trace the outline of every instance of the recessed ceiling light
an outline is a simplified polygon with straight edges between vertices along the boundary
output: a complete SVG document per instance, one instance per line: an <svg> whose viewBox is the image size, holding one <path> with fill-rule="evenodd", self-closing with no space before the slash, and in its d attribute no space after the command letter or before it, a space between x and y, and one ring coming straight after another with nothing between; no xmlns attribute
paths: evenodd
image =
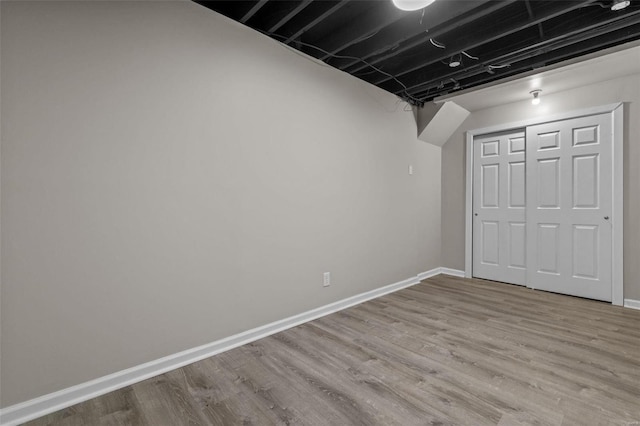
<svg viewBox="0 0 640 426"><path fill-rule="evenodd" d="M614 0L612 6L611 5L611 10L616 11L622 10L630 5L630 0Z"/></svg>
<svg viewBox="0 0 640 426"><path fill-rule="evenodd" d="M394 5L399 9L406 11L413 11L421 9L428 6L436 0L392 0Z"/></svg>

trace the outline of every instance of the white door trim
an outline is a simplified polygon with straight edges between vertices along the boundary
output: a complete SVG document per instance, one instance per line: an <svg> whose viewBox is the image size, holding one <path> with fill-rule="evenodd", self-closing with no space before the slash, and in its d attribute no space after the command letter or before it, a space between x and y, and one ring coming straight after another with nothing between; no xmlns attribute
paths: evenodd
<svg viewBox="0 0 640 426"><path fill-rule="evenodd" d="M612 222L613 226L612 271L612 304L622 306L624 302L623 293L623 131L624 103L615 103L542 117L534 117L519 121L466 131L465 226L465 277L471 278L472 272L473 199L473 141L475 136L486 134L515 130L538 124L605 113L612 113L613 143L613 172L612 187L613 201Z"/></svg>
<svg viewBox="0 0 640 426"><path fill-rule="evenodd" d="M612 215L613 221L612 240L612 304L620 306L624 305L623 287L624 279L624 270L623 259L624 255L623 244L623 206L624 202L623 187L623 154L624 128L623 124L624 108L624 104L621 103L613 109L612 113L613 145L613 167L612 192L613 196L612 203Z"/></svg>

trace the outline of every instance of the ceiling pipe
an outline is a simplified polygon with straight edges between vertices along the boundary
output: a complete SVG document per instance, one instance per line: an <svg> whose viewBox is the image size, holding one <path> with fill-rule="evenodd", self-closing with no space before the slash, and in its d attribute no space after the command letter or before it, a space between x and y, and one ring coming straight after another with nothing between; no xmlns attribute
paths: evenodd
<svg viewBox="0 0 640 426"><path fill-rule="evenodd" d="M442 96L449 94L450 87L445 87L444 90L438 90L439 85L439 80L432 80L429 85L417 91L414 91L410 94L424 102ZM586 51L600 48L612 44L624 42L630 35L623 35L599 44L590 46L586 48L571 52L571 54L547 59L547 62L552 61L556 63L572 59L568 57L576 57ZM531 63L527 63L526 65L510 68L508 73L503 77L515 76L533 69ZM489 76L472 81L471 87L475 87L486 83L490 83L496 81L501 81L493 76ZM473 77L477 75L481 75L487 72L482 69L476 69L464 75L456 76L459 80ZM437 91L431 92L434 88Z"/></svg>
<svg viewBox="0 0 640 426"><path fill-rule="evenodd" d="M429 38L436 38L469 23L502 9L519 0L506 0L501 2L490 1L478 8L472 13L451 19L441 26L440 25L429 31L428 36L422 28L419 33L413 34L412 37L424 34L424 36L410 42L403 46L397 47L396 43L382 47L362 57L361 58L374 65L396 56L406 51L428 42ZM358 59L337 68L353 74L369 66L363 63ZM384 54L393 48L393 51L381 56L374 58L372 57ZM352 70L347 70L353 66L355 66ZM401 42L407 41L403 39Z"/></svg>
<svg viewBox="0 0 640 426"><path fill-rule="evenodd" d="M415 93L423 92L425 90L416 91L413 89L435 84L443 79L452 77L459 80L475 75L486 72L486 65L496 63L512 63L527 59L532 56L532 52L543 48L551 50L555 50L584 41L589 38L604 35L630 26L640 22L640 11L628 15L622 19L618 17L583 28L574 31L536 44L501 56L485 59L482 63L473 65L455 74L443 76L434 74L434 78L412 85L408 82L405 82L408 91ZM572 39L568 39L577 36L582 38L578 40ZM398 94L405 91L403 90L396 91L393 93ZM583 37L588 30L588 37Z"/></svg>
<svg viewBox="0 0 640 426"><path fill-rule="evenodd" d="M554 10L542 14L535 20L517 24L505 29L498 29L496 34L481 40L474 39L465 45L450 47L456 51L470 51L477 47L481 46L487 43L536 25L540 22L543 22L585 6L593 2L593 0L584 0L571 2L561 1L554 4ZM414 67L410 70L407 70L400 73L395 73L389 70L389 74L393 74L397 77L413 72L432 64L445 60L449 57L450 53L448 53L424 62ZM371 83L375 85L379 85L391 79L385 76Z"/></svg>

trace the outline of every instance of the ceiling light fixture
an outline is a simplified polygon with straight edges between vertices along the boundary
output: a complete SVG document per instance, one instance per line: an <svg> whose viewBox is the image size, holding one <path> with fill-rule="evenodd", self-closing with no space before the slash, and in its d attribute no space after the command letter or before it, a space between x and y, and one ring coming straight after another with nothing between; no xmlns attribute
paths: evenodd
<svg viewBox="0 0 640 426"><path fill-rule="evenodd" d="M630 4L630 0L614 0L612 4L611 9L613 11L618 11L623 9L629 6Z"/></svg>
<svg viewBox="0 0 640 426"><path fill-rule="evenodd" d="M540 104L541 100L539 96L542 91L543 90L537 89L530 92L533 96L532 103L533 105L537 105Z"/></svg>
<svg viewBox="0 0 640 426"><path fill-rule="evenodd" d="M461 65L461 61L462 59L460 54L456 55L455 55L450 58L449 67L455 68Z"/></svg>
<svg viewBox="0 0 640 426"><path fill-rule="evenodd" d="M406 11L413 11L425 8L436 0L392 0L393 3L398 9Z"/></svg>

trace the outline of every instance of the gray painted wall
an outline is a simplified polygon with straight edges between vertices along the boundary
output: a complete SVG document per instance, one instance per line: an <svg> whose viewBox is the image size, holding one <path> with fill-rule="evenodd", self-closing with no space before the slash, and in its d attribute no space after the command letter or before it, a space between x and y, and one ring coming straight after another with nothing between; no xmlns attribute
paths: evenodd
<svg viewBox="0 0 640 426"><path fill-rule="evenodd" d="M465 242L465 169L466 165L465 132L474 129L523 120L534 114L542 116L619 102L625 102L624 157L624 297L640 300L640 225L638 219L640 215L640 136L640 75L636 74L558 93L544 95L542 104L538 107L531 106L530 100L474 111L443 147L442 152L442 266L464 270Z"/></svg>
<svg viewBox="0 0 640 426"><path fill-rule="evenodd" d="M414 118L395 97L339 71L317 64L265 37L191 2L45 2L2 2L1 20L1 178L2 226L1 403L3 407L193 347L440 267L441 150L417 140ZM332 287L321 287L323 271L332 271ZM414 165L415 175L407 175L408 164Z"/></svg>

